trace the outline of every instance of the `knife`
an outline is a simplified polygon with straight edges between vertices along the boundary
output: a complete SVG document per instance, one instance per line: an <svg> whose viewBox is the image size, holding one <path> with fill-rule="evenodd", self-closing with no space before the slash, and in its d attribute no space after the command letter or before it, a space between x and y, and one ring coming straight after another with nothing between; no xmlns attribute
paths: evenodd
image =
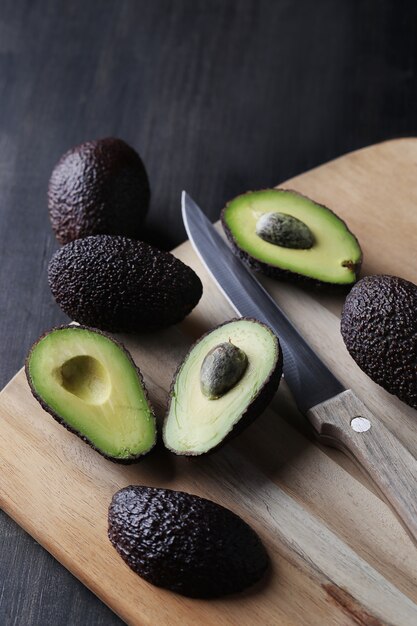
<svg viewBox="0 0 417 626"><path fill-rule="evenodd" d="M239 315L254 318L268 325L278 335L283 355L285 380L299 409L309 420L317 437L324 443L340 448L354 458L372 479L385 499L391 504L413 540L417 543L417 461L377 416L373 414L353 392L342 385L303 338L288 318L255 277L235 255L198 206L184 190L182 196L182 216L188 236L196 252L226 298Z"/></svg>

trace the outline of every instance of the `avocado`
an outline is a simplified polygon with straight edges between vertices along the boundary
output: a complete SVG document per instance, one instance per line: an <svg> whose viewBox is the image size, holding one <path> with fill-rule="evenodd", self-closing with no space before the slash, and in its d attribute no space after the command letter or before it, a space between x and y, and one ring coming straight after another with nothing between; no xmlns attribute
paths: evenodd
<svg viewBox="0 0 417 626"><path fill-rule="evenodd" d="M55 252L49 264L48 273L49 284L54 298L64 312L79 323L109 331L138 332L159 329L179 322L194 308L202 294L202 284L195 272L171 254L157 249L145 243L119 236L97 235L73 241Z"/></svg>
<svg viewBox="0 0 417 626"><path fill-rule="evenodd" d="M141 374L127 350L119 343L106 334L95 329L72 325L55 328L44 334L32 347L26 360L25 371L32 393L46 411L50 413L59 423L88 443L102 455L115 462L126 463L135 462L155 445L156 429L154 413L149 402Z"/></svg>
<svg viewBox="0 0 417 626"><path fill-rule="evenodd" d="M114 547L130 568L150 583L190 597L203 598L216 597L241 591L257 582L266 571L269 563L268 556L259 538L249 525L231 511L209 500L183 492L143 486L128 486L115 493L110 504L108 518L108 536Z"/></svg>
<svg viewBox="0 0 417 626"><path fill-rule="evenodd" d="M132 238L140 238L142 224L147 214L150 197L150 190L148 178L143 162L137 152L121 139L111 137L87 142L74 147L64 154L54 168L49 182L48 195L48 205L51 224L59 243L64 244L79 238L97 234L125 235Z"/></svg>
<svg viewBox="0 0 417 626"><path fill-rule="evenodd" d="M365 277L354 286L345 301L341 319L341 333L347 349L360 368L375 382L413 408L417 408L417 285L399 277L387 275L374 275Z"/></svg>
<svg viewBox="0 0 417 626"><path fill-rule="evenodd" d="M282 354L278 339L269 327L254 319L240 318L225 323L208 332L194 344L178 368L171 386L168 409L163 428L163 438L166 447L178 455L199 455L213 451L242 430L261 414L272 399L278 387L282 373ZM225 343L230 343L238 351L226 365L223 352ZM212 358L217 352L217 359Z"/></svg>
<svg viewBox="0 0 417 626"><path fill-rule="evenodd" d="M222 225L235 253L252 269L278 279L301 280L317 284L350 285L357 280L362 260L362 252L356 237L350 232L347 226L336 214L326 207L292 190L278 189L265 189L240 195L229 202L223 210L221 216Z"/></svg>

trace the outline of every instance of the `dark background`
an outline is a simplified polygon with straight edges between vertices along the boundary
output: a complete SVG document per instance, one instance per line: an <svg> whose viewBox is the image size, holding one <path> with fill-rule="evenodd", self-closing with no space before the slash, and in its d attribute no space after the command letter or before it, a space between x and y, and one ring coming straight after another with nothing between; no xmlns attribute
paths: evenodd
<svg viewBox="0 0 417 626"><path fill-rule="evenodd" d="M0 387L22 366L27 350L40 333L65 319L51 298L46 279L46 266L56 244L49 225L46 203L46 188L51 169L61 154L71 146L88 139L112 135L123 138L140 152L148 170L153 194L146 239L170 249L186 237L180 218L180 191L185 187L215 220L226 200L243 191L270 186L348 151L392 137L417 134L416 36L417 32L417 5L415 1L313 0L0 0ZM0 624L34 626L120 624L118 619L20 528L0 512Z"/></svg>

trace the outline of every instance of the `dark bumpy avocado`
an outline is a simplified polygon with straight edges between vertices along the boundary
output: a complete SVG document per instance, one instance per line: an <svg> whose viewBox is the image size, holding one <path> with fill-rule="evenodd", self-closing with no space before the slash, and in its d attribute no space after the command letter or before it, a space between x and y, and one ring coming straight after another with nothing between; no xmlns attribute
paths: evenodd
<svg viewBox="0 0 417 626"><path fill-rule="evenodd" d="M278 339L274 333L265 325L256 320L240 318L219 326L206 334L193 345L175 374L171 389L168 410L163 429L164 445L178 455L199 455L212 451L238 433L260 415L272 399L278 387L282 372L282 355ZM243 374L228 391L215 400L207 397L201 388L201 367L210 352L224 342L230 342L237 348L244 352L247 358L247 365Z"/></svg>
<svg viewBox="0 0 417 626"><path fill-rule="evenodd" d="M335 284L345 285L354 283L357 279L362 261L362 253L358 241L342 220L329 209L294 191L281 189L266 189L241 195L230 201L222 211L221 219L224 230L236 254L251 268L274 278L283 279L302 279L318 284ZM272 217L273 213L281 215L279 219ZM294 219L283 219L284 215Z"/></svg>
<svg viewBox="0 0 417 626"><path fill-rule="evenodd" d="M26 360L26 375L33 394L43 407L60 423L88 443L101 454L113 461L124 463L135 462L155 445L156 436L155 418L146 393L141 374L127 350L119 343L104 333L91 328L76 326L63 326L46 333L33 346Z"/></svg>
<svg viewBox="0 0 417 626"><path fill-rule="evenodd" d="M417 285L398 277L385 275L375 275L363 278L353 288L346 299L342 313L341 332L348 351L363 371L374 381L412 407L417 408Z"/></svg>
<svg viewBox="0 0 417 626"><path fill-rule="evenodd" d="M50 178L48 193L48 202L51 224L59 242L64 244L81 237L98 234L118 234L140 239L141 227L149 207L150 191L147 174L142 161L137 152L122 140L115 138L107 138L94 141L89 141L75 147L63 155L55 167Z"/></svg>
<svg viewBox="0 0 417 626"><path fill-rule="evenodd" d="M80 323L111 331L138 332L161 328L180 322L194 307L202 295L202 283L193 270L169 253L161 251L147 244L119 236L97 235L74 241L64 246L54 254L49 264L48 275L51 291L58 304L68 316Z"/></svg>
<svg viewBox="0 0 417 626"><path fill-rule="evenodd" d="M256 533L239 517L229 510L209 500L183 492L139 486L128 486L114 494L109 510L108 523L108 535L111 542L125 562L138 574L150 583L190 597L208 598L238 592L257 582L267 569L269 561L266 551Z"/></svg>

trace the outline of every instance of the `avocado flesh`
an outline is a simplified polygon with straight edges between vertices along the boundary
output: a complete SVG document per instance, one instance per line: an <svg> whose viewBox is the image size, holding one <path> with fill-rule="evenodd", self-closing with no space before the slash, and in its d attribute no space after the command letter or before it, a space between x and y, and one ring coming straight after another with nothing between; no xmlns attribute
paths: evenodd
<svg viewBox="0 0 417 626"><path fill-rule="evenodd" d="M244 194L230 201L222 213L223 224L229 237L238 248L251 258L269 266L326 283L347 284L355 282L362 256L359 244L344 222L327 208L296 192L279 189L271 189ZM264 240L256 234L256 224L261 216L272 211L291 215L304 223L310 230L314 239L314 245L308 249L293 249L275 245Z"/></svg>
<svg viewBox="0 0 417 626"><path fill-rule="evenodd" d="M191 350L180 367L173 386L171 401L164 429L164 441L166 446L176 453L196 455L205 453L219 445L226 437L237 423L263 387L268 381L277 364L280 351L277 338L268 327L254 320L240 319L220 326L204 336ZM200 372L202 364L208 352L219 344L229 341L247 355L248 365L242 377L235 386L218 399L209 399L203 394L200 384ZM274 389L275 391L279 381L279 377Z"/></svg>
<svg viewBox="0 0 417 626"><path fill-rule="evenodd" d="M147 399L138 371L124 349L109 337L93 330L72 326L53 330L36 343L28 357L27 373L34 394L42 404L56 419L87 440L101 453L116 460L128 460L146 453L155 443L155 420Z"/></svg>

